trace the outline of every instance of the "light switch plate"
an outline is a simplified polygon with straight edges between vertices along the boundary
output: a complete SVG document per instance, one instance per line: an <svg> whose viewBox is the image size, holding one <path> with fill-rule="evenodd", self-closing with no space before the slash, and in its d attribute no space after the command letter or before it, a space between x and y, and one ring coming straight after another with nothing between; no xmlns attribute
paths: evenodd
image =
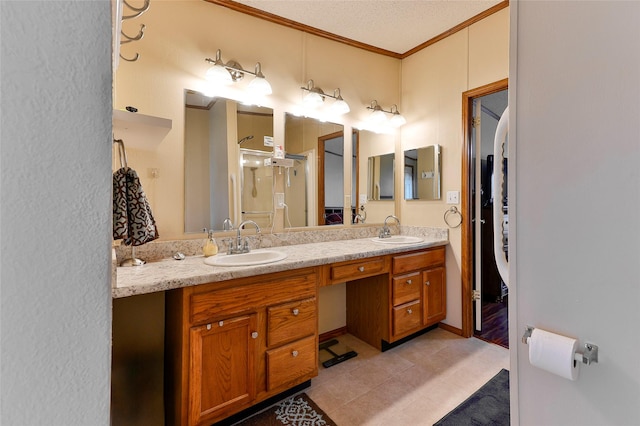
<svg viewBox="0 0 640 426"><path fill-rule="evenodd" d="M459 191L447 191L447 204L459 204Z"/></svg>

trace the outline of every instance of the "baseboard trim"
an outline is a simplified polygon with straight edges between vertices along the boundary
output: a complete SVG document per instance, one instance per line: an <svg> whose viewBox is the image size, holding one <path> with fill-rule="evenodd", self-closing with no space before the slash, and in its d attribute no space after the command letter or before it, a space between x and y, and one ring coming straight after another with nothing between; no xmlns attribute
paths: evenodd
<svg viewBox="0 0 640 426"><path fill-rule="evenodd" d="M461 336L463 336L462 329L454 327L450 325L442 323L439 323L439 328L445 329L444 330L455 334Z"/></svg>
<svg viewBox="0 0 640 426"><path fill-rule="evenodd" d="M392 343L390 343L384 340L381 340L381 352L384 352L388 350L396 347L400 345L432 330L438 327L437 324L423 329L419 331L405 337L401 339L397 340Z"/></svg>
<svg viewBox="0 0 640 426"><path fill-rule="evenodd" d="M347 327L345 326L340 328L328 331L319 335L319 342L321 343L338 337L347 334Z"/></svg>

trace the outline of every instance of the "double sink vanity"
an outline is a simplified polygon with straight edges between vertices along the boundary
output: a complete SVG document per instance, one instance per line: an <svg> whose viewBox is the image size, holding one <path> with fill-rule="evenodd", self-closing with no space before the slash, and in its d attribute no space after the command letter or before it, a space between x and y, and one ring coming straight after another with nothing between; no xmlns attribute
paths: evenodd
<svg viewBox="0 0 640 426"><path fill-rule="evenodd" d="M309 381L318 374L319 315L318 300L321 287L346 283L346 331L383 351L446 318L446 289L445 248L448 243L447 229L395 226L392 238L378 239L378 228L362 226L349 229L295 232L253 236L251 247L264 247L245 254L231 255L222 254L208 258L189 252L188 242L158 242L139 247L148 250L148 264L138 267L117 267L112 293L115 299L148 293L165 292L164 370L166 423L180 425L209 425ZM173 260L169 253L177 247L188 250L185 260Z"/></svg>

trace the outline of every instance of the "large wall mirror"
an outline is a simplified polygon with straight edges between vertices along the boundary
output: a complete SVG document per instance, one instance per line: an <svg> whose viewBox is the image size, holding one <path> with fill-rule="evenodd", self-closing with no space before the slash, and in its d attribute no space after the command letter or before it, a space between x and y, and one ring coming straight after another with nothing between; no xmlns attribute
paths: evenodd
<svg viewBox="0 0 640 426"><path fill-rule="evenodd" d="M288 209L288 218L285 227L295 227L344 224L345 220L350 221L351 212L344 213L344 130L342 125L324 122L311 118L285 114L285 157L293 160L293 166L285 170L285 198Z"/></svg>
<svg viewBox="0 0 640 426"><path fill-rule="evenodd" d="M273 151L273 111L269 108L243 105L235 101L223 98L212 98L191 90L185 90L185 103L184 173L185 181L185 233L199 233L204 228L221 230L225 219L230 218L236 227L242 220L252 219L262 226L269 226L273 218L272 176L273 168L264 166L264 159L270 157Z"/></svg>
<svg viewBox="0 0 640 426"><path fill-rule="evenodd" d="M441 199L441 169L442 165L441 154L441 147L437 144L432 146L404 151L404 196L405 200L437 200Z"/></svg>

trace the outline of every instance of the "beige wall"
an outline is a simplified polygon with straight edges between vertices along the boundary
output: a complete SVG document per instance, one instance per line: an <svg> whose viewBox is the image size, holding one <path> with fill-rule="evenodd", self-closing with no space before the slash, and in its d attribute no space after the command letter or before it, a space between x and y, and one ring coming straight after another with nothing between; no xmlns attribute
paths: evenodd
<svg viewBox="0 0 640 426"><path fill-rule="evenodd" d="M128 147L130 164L138 170L147 193L163 239L183 238L184 206L183 148L184 122L184 88L206 91L204 75L209 65L203 59L214 56L217 48L221 49L223 60L235 59L249 70L260 60L263 72L272 84L274 94L263 105L274 109L274 137L276 143L284 141L285 113L299 111L303 93L300 89L310 78L327 92L339 87L344 98L351 105L351 112L335 121L344 126L345 134L350 134L353 127L361 127L369 112L366 108L374 98L386 109L396 103L408 122L399 133L391 135L379 153L395 151L396 159L402 158L402 151L438 143L442 146L442 200L404 202L402 197L401 163L396 161L396 198L393 208L405 225L446 226L442 218L447 206L444 201L447 190L461 191L462 104L461 95L464 91L508 77L508 9L503 10L401 61L361 50L270 23L202 1L163 1L154 3L144 16L147 29L144 40L123 47L123 54L131 56L127 49L138 51L142 58L134 64L122 61L116 75L114 108L122 109L128 105L136 106L141 113L173 119L173 128L154 152L137 152L132 146ZM460 228L450 229L450 247L447 260L448 324L461 328ZM392 213L386 204L379 206L369 203L367 223L377 223ZM345 175L351 176L351 144L345 144ZM345 205L350 205L350 179L344 180ZM231 98L241 96L230 88L224 95ZM366 188L361 166L360 188ZM151 178L150 169L158 169L157 177ZM368 149L360 144L361 153Z"/></svg>
<svg viewBox="0 0 640 426"><path fill-rule="evenodd" d="M437 201L413 201L400 203L400 215L404 225L428 225L446 227L443 216L447 208L446 191L461 191L462 133L462 93L467 91L508 77L508 62L509 10L506 8L459 32L403 60L402 67L402 112L408 121L401 131L401 150L405 150L439 143L442 147L442 199ZM462 327L461 295L461 228L449 229L450 246L447 257L447 323L458 328Z"/></svg>

